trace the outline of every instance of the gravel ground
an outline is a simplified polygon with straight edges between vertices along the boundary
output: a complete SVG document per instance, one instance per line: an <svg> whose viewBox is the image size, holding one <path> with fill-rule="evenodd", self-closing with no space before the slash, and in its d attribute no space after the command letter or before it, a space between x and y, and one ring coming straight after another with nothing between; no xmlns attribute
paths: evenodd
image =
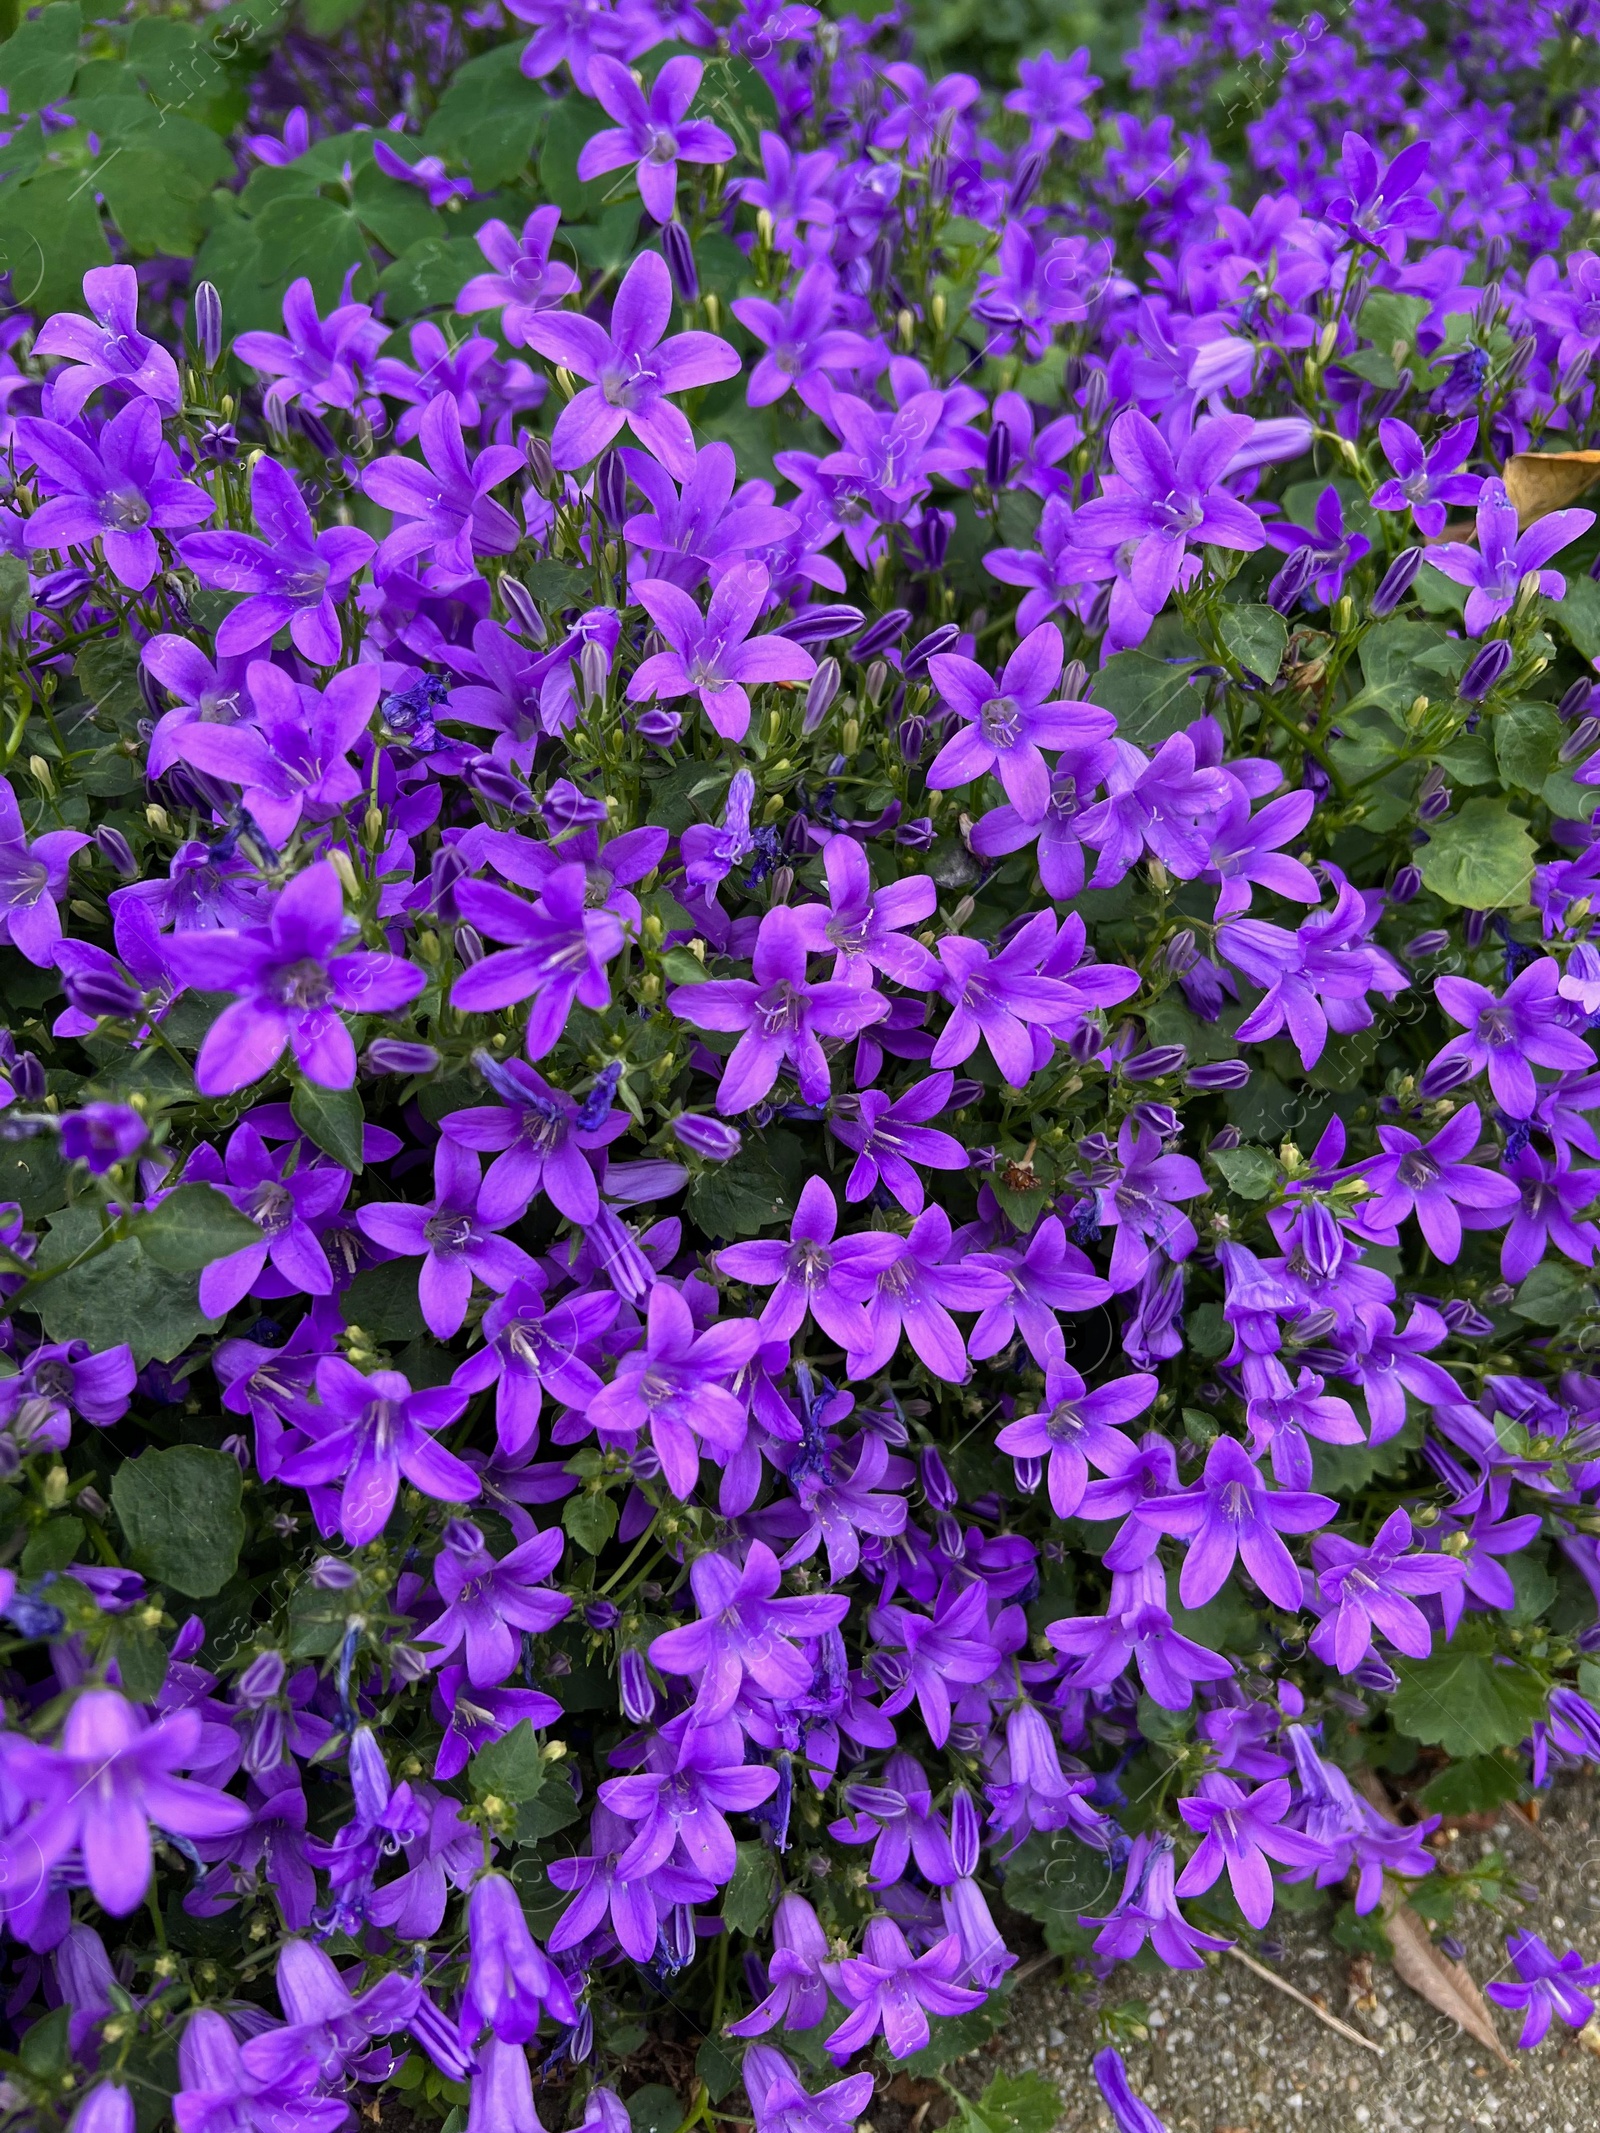
<svg viewBox="0 0 1600 2133"><path fill-rule="evenodd" d="M1366 1964L1329 1941L1326 1914L1286 1924L1278 1973L1383 2047L1382 2059L1329 2031L1314 2015L1225 1956L1201 1974L1119 1972L1108 1984L1107 2000L1146 1997L1150 2038L1122 2044L1135 2088L1176 2133L1352 2133L1357 2127L1399 2133L1597 2133L1600 2113L1600 2023L1593 2054L1558 2024L1540 2049L1524 2056L1513 2048L1519 2021L1497 2010L1497 2024L1515 2063L1508 2069L1402 1985L1386 1964ZM1516 1816L1460 1834L1443 1858L1457 1869L1494 1847L1512 1863L1507 1885L1532 1884L1538 1895L1527 1904L1510 1897L1500 1918L1475 1905L1458 1931L1468 1947L1467 1964L1480 1984L1506 1972L1504 1931L1520 1923L1543 1933L1559 1951L1574 1945L1591 1961L1600 1956L1600 1785L1590 1778L1562 1788L1537 1832ZM1054 1966L1018 1987L1016 2019L982 2052L951 2070L958 2085L976 2094L994 2072L1040 2071L1060 2086L1063 2107L1057 2133L1110 2133L1112 2122L1089 2072L1090 2056L1103 2040L1089 1994L1062 1988ZM921 2133L945 2115L933 2098L917 2126L919 2099L907 2095L900 2109L873 2107L874 2133L902 2124Z"/></svg>

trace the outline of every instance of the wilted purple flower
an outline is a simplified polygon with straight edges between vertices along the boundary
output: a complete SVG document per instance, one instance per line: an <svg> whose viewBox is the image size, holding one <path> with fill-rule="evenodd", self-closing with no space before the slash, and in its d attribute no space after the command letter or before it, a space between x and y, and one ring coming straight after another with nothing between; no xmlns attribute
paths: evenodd
<svg viewBox="0 0 1600 2133"><path fill-rule="evenodd" d="M1122 2056L1114 2047L1107 2046L1095 2054L1090 2066L1103 2099L1111 2113L1116 2133L1166 2133L1165 2126L1152 2109L1133 2093Z"/></svg>
<svg viewBox="0 0 1600 2133"><path fill-rule="evenodd" d="M1177 1905L1174 1888L1175 1872L1173 1842L1167 1835L1140 1833L1133 1838L1126 1865L1124 1884L1117 1906L1108 1916L1080 1918L1082 1926L1100 1928L1093 1950L1102 1960L1127 1960L1138 1954L1148 1938L1157 1956L1171 1968L1195 1971L1204 1968L1202 1951L1218 1951L1230 1944L1225 1940L1202 1932L1188 1925Z"/></svg>
<svg viewBox="0 0 1600 2133"><path fill-rule="evenodd" d="M175 972L191 987L236 995L208 1030L196 1063L196 1085L205 1096L223 1095L241 1089L270 1071L288 1047L305 1077L329 1088L348 1088L356 1078L356 1054L342 1013L390 1013L414 1000L425 984L425 973L395 955L345 947L348 927L340 878L330 861L319 861L294 877L276 899L267 922L242 931L196 931L175 936L170 951Z"/></svg>

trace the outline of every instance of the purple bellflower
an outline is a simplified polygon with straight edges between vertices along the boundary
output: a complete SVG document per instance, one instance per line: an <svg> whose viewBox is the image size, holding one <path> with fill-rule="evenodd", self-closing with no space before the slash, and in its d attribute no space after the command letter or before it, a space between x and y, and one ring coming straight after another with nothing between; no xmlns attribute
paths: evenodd
<svg viewBox="0 0 1600 2133"><path fill-rule="evenodd" d="M389 1253L424 1257L417 1290L423 1317L437 1337L447 1339L459 1329L469 1306L474 1277L499 1295L535 1272L535 1263L521 1247L497 1233L517 1218L503 1205L489 1213L482 1206L481 1168L476 1154L442 1135L434 1151L434 1198L428 1206L403 1201L368 1203L357 1212L362 1232Z"/></svg>
<svg viewBox="0 0 1600 2133"><path fill-rule="evenodd" d="M649 1648L649 1659L661 1672L699 1677L693 1710L700 1724L722 1719L732 1710L747 1676L762 1693L777 1700L791 1700L809 1690L815 1669L814 1659L793 1640L812 1640L839 1626L850 1609L845 1595L779 1596L782 1569L769 1547L754 1540L742 1565L719 1550L696 1557L689 1578L701 1620L656 1636Z"/></svg>
<svg viewBox="0 0 1600 2133"><path fill-rule="evenodd" d="M262 538L231 530L188 534L179 544L179 555L207 587L247 595L217 626L216 649L224 656L249 652L287 625L294 643L307 659L327 667L341 659L343 644L337 605L377 547L373 537L353 526L336 526L318 533L293 474L265 454L256 462L251 479L252 510Z"/></svg>
<svg viewBox="0 0 1600 2133"><path fill-rule="evenodd" d="M691 596L667 580L645 578L632 584L633 597L646 609L671 648L644 659L628 685L629 702L645 703L696 694L713 729L726 740L741 741L748 731L751 713L748 685L809 680L817 671L810 653L778 633L750 636L768 596L769 578L764 565L738 561L718 581L704 616Z"/></svg>
<svg viewBox="0 0 1600 2133"><path fill-rule="evenodd" d="M694 471L694 441L688 420L666 395L724 381L738 372L740 359L731 345L712 334L692 331L661 341L670 320L673 296L669 270L659 253L643 252L633 261L617 290L609 330L581 313L539 312L524 321L525 345L588 382L560 414L550 443L556 467L573 470L594 461L626 425L677 481L687 480Z"/></svg>
<svg viewBox="0 0 1600 2133"><path fill-rule="evenodd" d="M134 267L121 265L93 268L83 276L83 295L92 317L70 312L58 312L44 322L34 340L34 354L64 358L66 367L52 374L51 404L54 415L66 422L77 417L92 394L102 387L119 387L152 402L160 411L176 413L182 403L182 392L175 360L164 347L138 330L138 278Z"/></svg>
<svg viewBox="0 0 1600 2133"><path fill-rule="evenodd" d="M47 500L26 521L25 537L30 550L84 548L99 540L108 567L123 586L143 592L162 564L154 532L197 526L214 514L214 502L198 484L179 478L177 457L162 437L160 408L150 399L136 399L112 416L92 445L59 423L26 418L15 426L19 456L32 462Z"/></svg>
<svg viewBox="0 0 1600 2133"><path fill-rule="evenodd" d="M1426 448L1413 428L1391 416L1379 422L1379 439L1395 476L1379 485L1371 499L1372 509L1387 512L1409 511L1420 535L1433 542L1445 531L1448 506L1476 506L1483 487L1482 477L1456 471L1464 466L1477 446L1478 422L1473 416L1449 427Z"/></svg>
<svg viewBox="0 0 1600 2133"><path fill-rule="evenodd" d="M671 221L676 210L677 163L716 164L734 161L736 145L722 129L707 121L686 118L705 73L702 61L685 55L668 59L656 76L647 98L625 65L603 53L589 63L590 93L617 125L591 136L580 151L576 173L583 182L632 164L644 208L659 225Z"/></svg>
<svg viewBox="0 0 1600 2133"><path fill-rule="evenodd" d="M279 1470L281 1478L296 1486L339 1488L338 1527L350 1546L360 1546L380 1535L394 1507L402 1476L423 1494L448 1503L468 1503L478 1496L481 1486L476 1471L436 1442L433 1432L458 1420L466 1405L467 1394L451 1386L415 1391L399 1372L386 1370L364 1375L339 1356L327 1356L316 1367L317 1404L297 1403L295 1424L314 1441L306 1448L288 1453Z"/></svg>
<svg viewBox="0 0 1600 2133"><path fill-rule="evenodd" d="M1027 635L1012 653L997 681L971 660L951 654L935 655L928 668L943 700L965 724L942 748L927 772L928 788L938 791L966 785L993 771L1022 819L1041 821L1049 808L1052 780L1040 748L1081 748L1109 738L1116 724L1110 713L1087 703L1050 696L1060 679L1064 660L1063 643L1057 625L1046 621Z"/></svg>
<svg viewBox="0 0 1600 2133"><path fill-rule="evenodd" d="M267 922L243 931L198 931L175 935L170 948L173 968L183 982L200 990L229 992L236 996L210 1026L196 1062L196 1086L207 1096L227 1095L264 1076L289 1048L305 1078L328 1088L348 1088L356 1078L355 1044L341 1018L344 1013L391 1013L411 1002L424 987L425 973L395 955L344 946L348 929L342 884L331 862L321 860L294 877L277 898Z"/></svg>
<svg viewBox="0 0 1600 2133"><path fill-rule="evenodd" d="M1253 1461L1238 1440L1220 1435L1211 1446L1200 1482L1172 1497L1146 1502L1137 1515L1162 1531L1188 1536L1191 1543L1180 1579L1180 1596L1185 1607L1200 1607L1224 1586L1237 1556L1269 1599L1293 1612L1302 1606L1301 1576L1280 1536L1282 1532L1305 1533L1327 1524L1339 1510L1333 1499L1306 1491L1269 1490Z"/></svg>
<svg viewBox="0 0 1600 2133"><path fill-rule="evenodd" d="M1562 598L1567 583L1561 573L1545 567L1553 556L1584 534L1594 523L1595 513L1575 508L1550 512L1519 533L1518 509L1509 499L1503 481L1493 477L1484 482L1476 513L1478 547L1452 542L1437 543L1427 550L1427 561L1457 584L1470 588L1463 612L1468 635L1479 636L1495 621L1510 612L1525 576L1536 575L1540 593L1554 601Z"/></svg>

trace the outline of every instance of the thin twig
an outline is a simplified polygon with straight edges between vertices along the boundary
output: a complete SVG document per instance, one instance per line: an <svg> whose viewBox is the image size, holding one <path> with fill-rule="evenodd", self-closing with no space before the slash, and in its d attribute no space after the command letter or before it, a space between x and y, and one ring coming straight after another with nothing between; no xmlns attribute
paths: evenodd
<svg viewBox="0 0 1600 2133"><path fill-rule="evenodd" d="M1234 1945L1230 1945L1224 1952L1248 1969L1251 1973L1298 2002L1329 2027L1345 2038L1380 2057L1384 2056L1384 2048L1334 2015L1285 1979Z"/></svg>
<svg viewBox="0 0 1600 2133"><path fill-rule="evenodd" d="M1515 1801L1507 1802L1511 1808L1522 1831L1530 1835L1551 1855L1560 1856L1559 1848L1532 1817L1527 1808Z"/></svg>

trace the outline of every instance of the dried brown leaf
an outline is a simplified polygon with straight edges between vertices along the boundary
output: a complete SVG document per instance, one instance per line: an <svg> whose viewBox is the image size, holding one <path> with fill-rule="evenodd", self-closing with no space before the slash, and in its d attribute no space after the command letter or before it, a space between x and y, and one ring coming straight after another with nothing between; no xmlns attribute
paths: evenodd
<svg viewBox="0 0 1600 2133"><path fill-rule="evenodd" d="M1522 528L1550 513L1575 503L1600 477L1600 450L1570 452L1514 454L1506 463L1503 476L1508 496L1517 509Z"/></svg>
<svg viewBox="0 0 1600 2133"><path fill-rule="evenodd" d="M1401 1980L1429 2004L1494 2053L1508 2067L1513 2063L1501 2042L1488 2007L1475 1980L1463 1964L1449 1960L1435 1947L1421 1918L1394 1890L1392 1907L1386 1891L1384 1923L1394 1950L1394 1967Z"/></svg>

